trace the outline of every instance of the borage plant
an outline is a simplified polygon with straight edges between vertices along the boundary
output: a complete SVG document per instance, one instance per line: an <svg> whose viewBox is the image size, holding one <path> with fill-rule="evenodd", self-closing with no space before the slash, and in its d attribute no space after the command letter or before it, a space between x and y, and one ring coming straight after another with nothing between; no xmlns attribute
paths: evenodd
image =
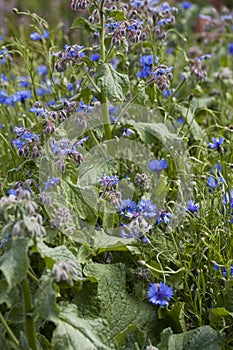
<svg viewBox="0 0 233 350"><path fill-rule="evenodd" d="M1 160L5 162L1 180L0 221L1 225L0 290L0 342L3 349L87 349L147 349L230 349L232 345L232 218L233 212L231 135L232 131L232 110L229 93L224 101L224 95L231 83L226 67L221 66L232 52L228 34L231 30L232 14L226 9L224 14L207 8L211 14L198 16L206 23L195 35L188 31L189 20L200 13L201 8L185 1L176 7L166 2L154 1L137 1L123 2L72 0L69 9L83 15L75 20L71 28L78 31L81 42L58 47L62 34L50 29L46 21L34 14L13 10L19 14L33 19L34 27L30 34L22 31L22 37L6 40L1 51L1 134L2 150ZM211 35L213 26L218 26L223 36ZM218 48L224 44L230 49L216 54Z"/></svg>

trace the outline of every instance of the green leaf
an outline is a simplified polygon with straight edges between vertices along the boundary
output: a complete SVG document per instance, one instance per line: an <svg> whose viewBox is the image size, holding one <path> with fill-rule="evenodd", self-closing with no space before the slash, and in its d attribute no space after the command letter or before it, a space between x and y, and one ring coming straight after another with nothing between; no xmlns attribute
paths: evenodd
<svg viewBox="0 0 233 350"><path fill-rule="evenodd" d="M13 288L9 291L8 290L8 284L6 280L0 280L0 304L4 303L4 302L6 303L8 308L10 308L15 301L17 297L18 294L16 293L18 292L17 287Z"/></svg>
<svg viewBox="0 0 233 350"><path fill-rule="evenodd" d="M41 317L44 320L50 321L55 323L56 325L58 318L58 314L59 310L56 304L56 292L55 292L53 284L54 284L53 279L50 274L46 274L42 275L39 281L39 287L36 292L34 298L34 304L36 309L37 315Z"/></svg>
<svg viewBox="0 0 233 350"><path fill-rule="evenodd" d="M165 326L166 327L170 326L176 332L184 332L186 331L186 327L184 315L184 303L180 302L177 302L170 310L167 308L160 308L158 311L158 318L162 320Z"/></svg>
<svg viewBox="0 0 233 350"><path fill-rule="evenodd" d="M123 101L125 97L125 93L128 91L130 83L127 75L117 72L110 64L106 63L100 63L102 64L98 64L96 71L96 77L100 85L103 94L111 101Z"/></svg>
<svg viewBox="0 0 233 350"><path fill-rule="evenodd" d="M37 250L45 262L47 267L51 270L55 262L62 261L74 261L77 267L77 275L81 280L82 278L82 268L80 263L69 249L63 245L52 248L48 247L42 240L38 240L37 245Z"/></svg>
<svg viewBox="0 0 233 350"><path fill-rule="evenodd" d="M77 309L75 305L69 304L61 307L60 314L60 318L58 322L57 326L53 334L52 342L52 346L54 350L75 350L79 349L86 350L109 350L111 349L100 340L99 335L106 332L106 322L100 318L93 320L87 320L77 317Z"/></svg>
<svg viewBox="0 0 233 350"><path fill-rule="evenodd" d="M115 345L117 350L124 349L129 349L129 346L131 350L137 350L140 346L140 350L142 348L145 341L145 336L144 334L137 325L133 324L134 325L130 325L116 336L115 339ZM136 346L135 344L137 344L137 348Z"/></svg>
<svg viewBox="0 0 233 350"><path fill-rule="evenodd" d="M128 251L127 244L128 246L131 242L135 242L134 239L124 239L108 235L103 231L95 231L95 233L93 237L93 248L97 250L97 254L98 254L102 252L113 250L111 251Z"/></svg>
<svg viewBox="0 0 233 350"><path fill-rule="evenodd" d="M72 24L71 28L70 28L71 30L76 29L85 29L87 32L92 34L93 33L98 31L98 26L92 24L91 25L89 21L82 17L78 17L80 18L76 18Z"/></svg>
<svg viewBox="0 0 233 350"><path fill-rule="evenodd" d="M220 335L213 329L209 326L203 326L191 331L178 334L173 334L170 328L165 329L161 335L161 342L159 345L159 350L198 350L202 349L209 350L222 350L222 336Z"/></svg>
<svg viewBox="0 0 233 350"><path fill-rule="evenodd" d="M105 8L104 11L105 16L109 18L113 18L117 21L122 21L126 20L125 14L123 10L113 10Z"/></svg>
<svg viewBox="0 0 233 350"><path fill-rule="evenodd" d="M210 325L214 328L216 329L222 328L223 322L223 320L225 321L224 323L227 324L227 319L231 321L232 324L233 318L233 313L228 311L223 307L221 308L217 308L211 309L209 315Z"/></svg>
<svg viewBox="0 0 233 350"><path fill-rule="evenodd" d="M86 266L84 270L85 275L93 278L98 281L96 298L91 297L93 303L95 299L99 309L99 316L106 319L109 325L108 340L110 344L115 341L117 342L119 338L119 333L126 332L126 333L131 329L135 329L136 324L142 332L147 332L148 335L155 325L156 315L155 308L151 305L134 298L127 293L126 288L126 278L125 265L120 263L108 265L93 263ZM85 306L88 310L88 303L86 306L82 305L82 309L85 315ZM83 288L83 293L85 293L85 285Z"/></svg>
<svg viewBox="0 0 233 350"><path fill-rule="evenodd" d="M95 225L98 217L96 208L98 199L96 191L93 188L89 187L82 187L82 188L72 184L73 183L67 181L62 183L63 188L64 187L67 198L70 205L73 209L77 217L83 220L87 220L91 225ZM89 204L90 202L92 205L91 207Z"/></svg>
<svg viewBox="0 0 233 350"><path fill-rule="evenodd" d="M0 268L5 278L8 285L7 293L24 279L26 275L29 266L28 251L29 248L32 244L32 240L28 238L20 238L16 239L12 239L12 242L10 250L0 257Z"/></svg>

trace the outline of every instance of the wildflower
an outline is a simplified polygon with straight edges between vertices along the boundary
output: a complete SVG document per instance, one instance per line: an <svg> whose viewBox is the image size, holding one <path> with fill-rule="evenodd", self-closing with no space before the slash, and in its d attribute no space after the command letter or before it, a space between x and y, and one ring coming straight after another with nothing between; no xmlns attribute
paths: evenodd
<svg viewBox="0 0 233 350"><path fill-rule="evenodd" d="M44 65L39 66L37 67L37 71L39 75L47 75L48 74L47 67Z"/></svg>
<svg viewBox="0 0 233 350"><path fill-rule="evenodd" d="M22 90L15 93L15 101L22 102L23 104L25 100L31 97L32 94L30 90Z"/></svg>
<svg viewBox="0 0 233 350"><path fill-rule="evenodd" d="M96 62L100 59L100 55L95 53L94 53L90 56L90 60L94 62Z"/></svg>
<svg viewBox="0 0 233 350"><path fill-rule="evenodd" d="M148 162L148 169L151 171L161 172L162 170L167 168L168 165L166 161L162 159L160 160L158 160L154 159L156 160L152 160Z"/></svg>
<svg viewBox="0 0 233 350"><path fill-rule="evenodd" d="M134 183L138 186L143 190L145 191L149 189L150 187L150 180L149 176L145 173L143 172L142 174L138 173L136 174L134 179Z"/></svg>
<svg viewBox="0 0 233 350"><path fill-rule="evenodd" d="M49 32L47 30L43 30L45 31L41 34L37 32L34 32L30 34L30 38L35 41L41 41L43 39L47 39L49 36Z"/></svg>
<svg viewBox="0 0 233 350"><path fill-rule="evenodd" d="M208 177L207 182L207 184L210 189L210 191L212 191L217 188L220 184L224 182L223 178L221 177L220 177L217 179L216 180L213 176L209 176L211 177Z"/></svg>
<svg viewBox="0 0 233 350"><path fill-rule="evenodd" d="M170 219L174 216L170 213L168 213L164 210L163 210L159 213L158 218L158 220L157 221L159 225L161 222L164 222L165 224L169 223Z"/></svg>
<svg viewBox="0 0 233 350"><path fill-rule="evenodd" d="M115 185L117 185L119 181L119 179L117 175L112 176L108 176L105 174L104 173L99 181L102 186L106 188L107 187Z"/></svg>
<svg viewBox="0 0 233 350"><path fill-rule="evenodd" d="M149 299L149 303L150 302L156 305L163 306L167 306L169 303L169 301L173 295L173 289L166 284L162 282L158 283L150 283L150 286L148 290L147 295Z"/></svg>
<svg viewBox="0 0 233 350"><path fill-rule="evenodd" d="M226 205L229 203L230 204L230 208L233 208L233 190L231 190L230 193L226 194L223 195L223 204Z"/></svg>
<svg viewBox="0 0 233 350"><path fill-rule="evenodd" d="M140 200L138 203L138 209L142 216L151 218L156 216L156 205L154 204L149 200Z"/></svg>
<svg viewBox="0 0 233 350"><path fill-rule="evenodd" d="M188 205L187 210L193 213L198 211L199 207L199 204L194 202L193 200L189 200L188 203Z"/></svg>
<svg viewBox="0 0 233 350"><path fill-rule="evenodd" d="M233 43L230 43L228 47L228 51L229 55L233 55Z"/></svg>
<svg viewBox="0 0 233 350"><path fill-rule="evenodd" d="M209 143L208 146L212 149L217 149L219 151L221 150L221 146L224 142L224 138L222 137L219 138L221 139L217 138L213 138L213 143Z"/></svg>
<svg viewBox="0 0 233 350"><path fill-rule="evenodd" d="M152 68L152 65L154 60L154 56L152 55L145 55L140 58L140 62L142 65L142 69L136 75L140 78L145 78L149 76L151 72Z"/></svg>
<svg viewBox="0 0 233 350"><path fill-rule="evenodd" d="M183 1L181 4L182 8L185 10L191 9L190 8L194 5L192 3L187 1Z"/></svg>
<svg viewBox="0 0 233 350"><path fill-rule="evenodd" d="M78 274L78 270L77 266L74 261L68 260L66 261L62 260L64 261L59 261L54 264L52 272L54 276L55 281L58 283L62 281L68 281L73 278L76 279Z"/></svg>
<svg viewBox="0 0 233 350"><path fill-rule="evenodd" d="M52 178L45 182L44 181L45 187L46 192L49 188L50 189L52 186L56 186L60 181L60 179L53 176L52 177Z"/></svg>
<svg viewBox="0 0 233 350"><path fill-rule="evenodd" d="M212 54L205 54L199 57L198 58L199 61L202 61L212 57Z"/></svg>
<svg viewBox="0 0 233 350"><path fill-rule="evenodd" d="M133 217L136 212L136 204L133 200L129 199L124 199L121 204L119 208L120 212L120 215L123 215L127 217Z"/></svg>

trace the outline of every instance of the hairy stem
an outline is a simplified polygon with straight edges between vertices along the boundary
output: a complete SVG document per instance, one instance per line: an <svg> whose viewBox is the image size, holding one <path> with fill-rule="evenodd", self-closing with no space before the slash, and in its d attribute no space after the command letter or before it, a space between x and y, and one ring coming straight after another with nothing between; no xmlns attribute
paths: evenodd
<svg viewBox="0 0 233 350"><path fill-rule="evenodd" d="M35 335L34 321L32 313L32 307L31 294L28 280L29 279L25 278L22 283L22 287L24 300L25 322L25 329L28 342L29 346L32 350L37 350L37 347Z"/></svg>
<svg viewBox="0 0 233 350"><path fill-rule="evenodd" d="M109 112L108 110L107 99L102 89L101 90L101 101L102 105L101 109L102 109L103 122L104 124L105 136L107 140L112 139L112 133L110 123ZM101 3L99 13L100 11L100 57L103 63L104 61L105 63L106 53L104 40L105 28L105 18L103 9L104 3L105 0L102 0Z"/></svg>
<svg viewBox="0 0 233 350"><path fill-rule="evenodd" d="M1 312L0 313L0 322L3 326L10 337L16 346L19 347L19 343L17 339L11 330L4 318Z"/></svg>

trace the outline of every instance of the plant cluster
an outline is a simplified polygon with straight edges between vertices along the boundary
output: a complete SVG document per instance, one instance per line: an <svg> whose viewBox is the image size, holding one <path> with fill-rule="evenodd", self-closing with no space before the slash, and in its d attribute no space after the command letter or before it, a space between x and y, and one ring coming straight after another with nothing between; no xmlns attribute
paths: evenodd
<svg viewBox="0 0 233 350"><path fill-rule="evenodd" d="M232 132L233 128L233 41L233 12L227 8L204 7L191 2L164 2L157 0L112 1L108 0L71 0L67 6L78 15L70 29L78 35L75 43L62 34L60 26L53 28L42 18L33 13L14 10L15 15L29 17L32 23L30 28L21 28L19 37L0 37L1 46L0 55L0 135L1 149L0 192L0 342L2 349L42 350L111 350L233 349L233 172Z"/></svg>

